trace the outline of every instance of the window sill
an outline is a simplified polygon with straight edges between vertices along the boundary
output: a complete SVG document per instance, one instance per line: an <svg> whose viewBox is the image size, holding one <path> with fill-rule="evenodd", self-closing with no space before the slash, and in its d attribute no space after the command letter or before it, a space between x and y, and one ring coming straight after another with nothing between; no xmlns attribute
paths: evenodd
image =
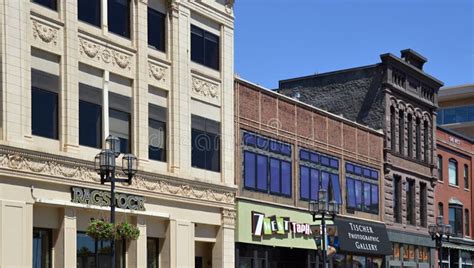
<svg viewBox="0 0 474 268"><path fill-rule="evenodd" d="M459 189L461 188L457 185L453 184L448 184L450 188L451 187Z"/></svg>

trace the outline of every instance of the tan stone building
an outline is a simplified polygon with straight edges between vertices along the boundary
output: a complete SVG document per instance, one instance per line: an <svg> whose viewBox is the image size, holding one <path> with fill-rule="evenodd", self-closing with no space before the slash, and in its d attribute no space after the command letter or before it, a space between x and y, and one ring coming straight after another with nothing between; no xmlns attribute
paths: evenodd
<svg viewBox="0 0 474 268"><path fill-rule="evenodd" d="M217 0L187 1L169 0L1 0L0 5L1 60L0 137L0 267L93 267L107 261L108 242L96 243L84 233L91 218L109 218L109 207L100 206L110 188L109 184L101 185L93 167L93 159L103 146L105 139L110 133L121 140L121 152L137 155L139 170L131 184L118 184L117 191L124 200L144 199L144 209L120 203L117 209L117 222L127 221L137 225L142 233L136 241L117 242L117 267L166 267L232 267L234 263L234 221L235 213L233 100L233 0Z"/></svg>

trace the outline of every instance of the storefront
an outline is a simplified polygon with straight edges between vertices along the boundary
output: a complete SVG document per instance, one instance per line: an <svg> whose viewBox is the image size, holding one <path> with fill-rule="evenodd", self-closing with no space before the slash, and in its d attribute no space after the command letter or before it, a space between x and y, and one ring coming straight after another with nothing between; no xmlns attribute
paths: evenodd
<svg viewBox="0 0 474 268"><path fill-rule="evenodd" d="M474 242L469 240L470 241L459 239L454 238L449 242L443 243L442 260L443 268L470 268L473 266L474 256Z"/></svg>
<svg viewBox="0 0 474 268"><path fill-rule="evenodd" d="M236 228L236 267L242 268L253 267L288 267L295 268L322 267L320 252L318 248L320 236L311 226L315 224L312 220L312 216L306 211L241 200L237 202L238 219ZM392 251L384 224L356 219L339 217L332 221L328 221L328 230L330 245L335 247L336 253L328 259L330 267L383 267L385 256L390 255Z"/></svg>
<svg viewBox="0 0 474 268"><path fill-rule="evenodd" d="M436 251L434 248L434 243L429 235L411 233L395 230L388 230L389 239L392 244L392 254L386 258L387 267L392 268L397 267L417 267L424 268L435 267L435 257Z"/></svg>

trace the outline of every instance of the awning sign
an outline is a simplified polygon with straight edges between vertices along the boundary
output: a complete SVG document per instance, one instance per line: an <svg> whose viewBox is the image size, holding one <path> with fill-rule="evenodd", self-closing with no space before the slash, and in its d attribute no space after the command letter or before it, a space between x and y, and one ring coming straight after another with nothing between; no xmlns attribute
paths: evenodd
<svg viewBox="0 0 474 268"><path fill-rule="evenodd" d="M292 233L300 235L308 236L312 234L311 229L309 224L305 223L301 223L291 222L289 217L280 217L273 215L274 216L265 217L265 214L258 212L252 211L252 236L261 236L263 235L268 236L277 234L282 235L286 234L291 232Z"/></svg>
<svg viewBox="0 0 474 268"><path fill-rule="evenodd" d="M340 248L342 251L374 254L381 255L388 255L392 254L391 244L389 241L385 225L377 223L371 223L364 221L348 219L336 218L335 222L338 229Z"/></svg>

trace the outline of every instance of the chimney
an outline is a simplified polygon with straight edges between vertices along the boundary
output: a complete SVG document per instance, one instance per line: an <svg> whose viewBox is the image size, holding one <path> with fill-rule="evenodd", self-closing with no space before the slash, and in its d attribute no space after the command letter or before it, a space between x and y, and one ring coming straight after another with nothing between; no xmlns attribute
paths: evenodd
<svg viewBox="0 0 474 268"><path fill-rule="evenodd" d="M427 59L423 56L415 51L411 49L403 49L405 50L401 50L401 56L402 60L403 60L409 64L421 70L423 70L423 66L426 61L427 63Z"/></svg>

